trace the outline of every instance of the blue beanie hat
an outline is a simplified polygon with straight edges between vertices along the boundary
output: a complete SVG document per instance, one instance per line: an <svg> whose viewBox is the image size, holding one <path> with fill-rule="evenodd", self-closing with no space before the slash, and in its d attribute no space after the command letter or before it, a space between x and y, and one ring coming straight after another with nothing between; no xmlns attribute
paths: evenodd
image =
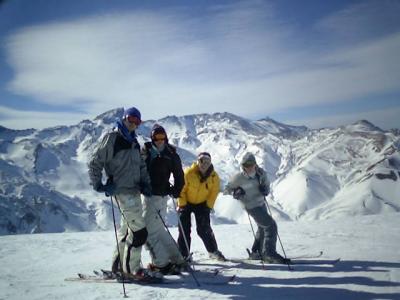
<svg viewBox="0 0 400 300"><path fill-rule="evenodd" d="M141 115L140 111L136 108L134 107L130 107L132 108L125 109L123 116L123 120L124 119L128 116L130 116L137 117L141 122Z"/></svg>

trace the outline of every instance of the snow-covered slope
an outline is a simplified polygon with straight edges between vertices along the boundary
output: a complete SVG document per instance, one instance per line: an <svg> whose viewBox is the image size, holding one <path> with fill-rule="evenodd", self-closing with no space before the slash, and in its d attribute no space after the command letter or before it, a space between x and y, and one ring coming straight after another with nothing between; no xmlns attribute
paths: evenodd
<svg viewBox="0 0 400 300"><path fill-rule="evenodd" d="M398 130L384 131L364 120L351 125L330 129L310 130L305 127L289 126L267 118L256 121L251 121L229 113L217 113L182 116L169 116L159 120L146 120L137 132L141 143L147 140L152 126L156 122L164 126L168 133L170 142L178 147L184 166L190 166L199 151L207 151L211 153L214 165L220 176L224 185L231 175L238 171L241 158L248 150L255 154L259 163L266 169L272 184L272 193L267 199L276 219L292 220L301 219L322 219L352 215L381 214L400 211L400 137ZM98 228L110 228L110 201L102 195L92 191L88 181L86 163L101 135L112 127L116 119L122 115L123 109L115 109L90 120L85 120L74 126L63 126L41 130L13 130L0 127L0 234L39 232L57 232L67 230L90 230ZM247 216L242 210L238 210L239 204L230 197L221 194L217 200L213 221L217 223L248 222Z"/></svg>
<svg viewBox="0 0 400 300"><path fill-rule="evenodd" d="M198 288L190 275L184 275L184 283L153 286L125 285L129 299L157 300L162 299L260 299L345 300L400 299L400 253L397 248L400 242L399 214L378 215L313 221L283 222L279 224L281 238L288 256L307 255L324 251L319 264L295 265L290 272L286 265L269 265L238 263L221 263L213 261L200 261L206 257L206 251L200 239L195 234L192 245L195 260L199 260L195 274L201 281L201 270L219 270L220 274L225 277L236 275L235 281L227 285L202 285ZM95 269L110 268L112 251L115 245L114 231L4 236L0 237L0 299L17 300L61 299L65 300L86 299L123 299L122 284L105 284L70 282L63 280L68 277L75 277L77 272L90 273ZM215 234L221 251L229 258L246 258L246 248L252 245L252 236L249 224L214 225ZM148 251L142 251L142 261L145 266L150 261ZM340 257L341 261L334 266L325 262ZM172 235L177 236L177 228L171 228ZM212 278L206 277L210 283L214 282Z"/></svg>
<svg viewBox="0 0 400 300"><path fill-rule="evenodd" d="M400 171L399 138L391 133L384 132L366 121L361 121L352 125L330 130L326 129L318 131L292 143L293 167L281 176L274 183L273 194L278 203L295 218L304 217L313 219L333 217L341 215L358 215L382 213L389 211L400 212Z"/></svg>

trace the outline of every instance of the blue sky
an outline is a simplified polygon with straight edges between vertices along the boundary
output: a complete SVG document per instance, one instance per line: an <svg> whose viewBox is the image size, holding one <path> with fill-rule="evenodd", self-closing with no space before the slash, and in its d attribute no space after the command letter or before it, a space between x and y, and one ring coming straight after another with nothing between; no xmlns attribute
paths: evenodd
<svg viewBox="0 0 400 300"><path fill-rule="evenodd" d="M156 119L169 115L181 115L227 111L251 119L258 119L268 116L280 122L314 128L349 124L361 119L366 119L385 129L400 127L400 0L334 1L296 0L254 1L128 1L7 0L0 3L0 125L16 129L37 128L76 123L84 119L90 119L111 108L135 106L141 110L144 119Z"/></svg>

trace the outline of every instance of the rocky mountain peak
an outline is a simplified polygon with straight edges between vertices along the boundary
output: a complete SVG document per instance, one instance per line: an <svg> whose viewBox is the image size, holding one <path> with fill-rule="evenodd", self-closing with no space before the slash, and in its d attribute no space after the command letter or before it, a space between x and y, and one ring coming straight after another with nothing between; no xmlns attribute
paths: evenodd
<svg viewBox="0 0 400 300"><path fill-rule="evenodd" d="M340 128L311 130L303 126L293 126L281 123L269 118L254 121L227 112L181 116L168 116L161 119L144 121L137 131L140 143L148 140L151 128L156 122L166 128L170 142L176 146L184 166L190 166L200 151L211 152L214 168L221 177L221 189L233 174L240 170L240 162L244 154L249 151L254 154L259 165L265 169L271 182L271 193L268 198L276 217L294 220L331 218L346 215L378 214L396 211L400 211L400 201L397 196L400 182L399 155L400 136L393 131L387 132L364 120ZM90 230L94 228L109 228L109 205L104 196L93 191L89 183L87 172L87 162L100 136L112 127L116 119L122 116L124 108L117 108L101 114L92 120L85 120L74 126L62 126L38 130L17 131L0 127L0 234L39 232L57 232L65 230ZM216 202L225 204L216 207L216 217L232 222L228 206L232 197L221 194ZM25 215L23 226L20 218Z"/></svg>

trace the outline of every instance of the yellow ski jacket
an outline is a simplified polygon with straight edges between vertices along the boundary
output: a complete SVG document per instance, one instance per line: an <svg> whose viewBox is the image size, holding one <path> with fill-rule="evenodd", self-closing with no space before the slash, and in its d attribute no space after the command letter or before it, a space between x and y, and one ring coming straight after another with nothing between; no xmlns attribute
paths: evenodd
<svg viewBox="0 0 400 300"><path fill-rule="evenodd" d="M202 183L199 169L197 163L193 163L191 167L185 169L184 176L185 180L185 184L178 199L178 205L182 207L187 205L187 203L194 204L199 204L206 201L207 206L212 209L217 197L220 190L220 180L218 175L214 170L207 179Z"/></svg>

